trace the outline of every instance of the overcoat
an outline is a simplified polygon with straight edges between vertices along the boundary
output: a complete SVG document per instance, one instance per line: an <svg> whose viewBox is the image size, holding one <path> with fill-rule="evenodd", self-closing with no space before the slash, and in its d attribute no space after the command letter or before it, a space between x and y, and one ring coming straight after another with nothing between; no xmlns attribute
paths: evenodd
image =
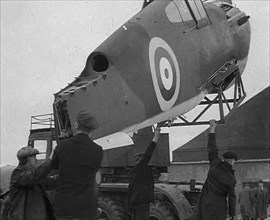
<svg viewBox="0 0 270 220"><path fill-rule="evenodd" d="M59 174L55 195L55 212L57 217L64 217L83 218L94 219L97 215L97 202L95 190L95 176L98 169L100 168L103 155L102 148L91 140L87 134L79 133L76 136L63 140L56 146L52 160L51 165L53 169L57 169Z"/></svg>
<svg viewBox="0 0 270 220"><path fill-rule="evenodd" d="M216 138L214 133L210 133L208 141L208 152L209 162L210 166L207 178L204 184L201 194L198 206L197 220L225 220L228 213L230 217L235 215L235 206L236 200L235 189L236 179L235 181L234 171L229 163L222 161L218 156L218 152L216 144ZM228 202L226 201L228 197Z"/></svg>
<svg viewBox="0 0 270 220"><path fill-rule="evenodd" d="M149 204L153 201L154 197L154 182L152 173L151 169L148 165L149 162L151 158L156 145L156 143L155 142L151 142L147 148L143 157L139 163L135 166L134 166L130 172L128 191L128 202L129 208L136 205L143 204Z"/></svg>
<svg viewBox="0 0 270 220"><path fill-rule="evenodd" d="M256 206L255 204L256 216L258 218L266 218L267 216L267 205L269 202L269 198L268 189L264 187L262 188L264 189L256 188L255 191L255 196Z"/></svg>
<svg viewBox="0 0 270 220"><path fill-rule="evenodd" d="M239 199L240 209L242 217L250 218L254 218L255 217L254 200L254 192L249 188L244 188L239 194Z"/></svg>
<svg viewBox="0 0 270 220"><path fill-rule="evenodd" d="M14 169L11 176L10 189L9 197L6 202L5 207L6 210L2 211L5 216L3 216L4 220L7 217L8 220L55 220L55 218L52 206L43 185L43 181L45 180L47 175L51 170L50 165L50 161L49 159L33 169L30 169L24 165L18 165L18 167Z"/></svg>

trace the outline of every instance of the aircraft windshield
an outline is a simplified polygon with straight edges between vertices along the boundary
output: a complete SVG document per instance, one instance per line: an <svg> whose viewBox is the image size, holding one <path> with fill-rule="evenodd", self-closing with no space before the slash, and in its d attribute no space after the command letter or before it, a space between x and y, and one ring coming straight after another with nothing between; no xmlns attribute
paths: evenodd
<svg viewBox="0 0 270 220"><path fill-rule="evenodd" d="M169 20L173 23L178 23L183 22L186 28L186 29L190 29L194 27L200 28L205 26L210 23L207 16L205 9L201 0L174 0L169 3L165 9L165 12Z"/></svg>

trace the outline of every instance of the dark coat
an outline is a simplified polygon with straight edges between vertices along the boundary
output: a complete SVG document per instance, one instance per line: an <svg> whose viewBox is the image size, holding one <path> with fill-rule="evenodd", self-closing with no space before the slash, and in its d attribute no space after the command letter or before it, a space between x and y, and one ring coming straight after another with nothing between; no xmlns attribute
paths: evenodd
<svg viewBox="0 0 270 220"><path fill-rule="evenodd" d="M60 142L55 149L51 165L53 169L58 169L59 173L59 177L55 195L55 212L58 218L59 217L88 218L95 218L97 214L97 206L96 195L94 191L95 177L97 170L100 168L103 155L103 152L101 147L93 142L86 134L80 133L75 136Z"/></svg>
<svg viewBox="0 0 270 220"><path fill-rule="evenodd" d="M264 186L262 191L260 188L256 188L255 191L255 198L256 206L255 204L256 216L258 218L266 218L267 216L267 205L269 201L269 196L267 187L266 189Z"/></svg>
<svg viewBox="0 0 270 220"><path fill-rule="evenodd" d="M239 193L239 197L240 209L242 217L253 218L255 217L254 202L254 194L250 188L245 188Z"/></svg>
<svg viewBox="0 0 270 220"><path fill-rule="evenodd" d="M151 169L148 165L149 162L151 158L156 145L156 143L155 142L151 142L147 148L143 157L141 161L134 167L132 169L130 172L128 191L128 203L129 207L140 204L146 204L152 202L154 198L154 182L152 173Z"/></svg>
<svg viewBox="0 0 270 220"><path fill-rule="evenodd" d="M218 151L216 145L216 141L215 134L209 134L208 145L209 156L209 160L210 166L207 178L202 190L198 207L198 213L197 220L225 220L228 211L229 216L235 216L235 206L236 200L235 189L236 179L235 181L234 171L229 163L222 161L218 156ZM227 196L228 198L228 203L229 207L227 207Z"/></svg>
<svg viewBox="0 0 270 220"><path fill-rule="evenodd" d="M51 171L50 164L50 160L47 160L41 164L34 169L30 169L24 165L20 165L12 172L10 186L10 191L9 198L7 201L5 214L6 212L9 220L52 220L56 219L54 215L53 209L43 186L43 182L46 178L47 174Z"/></svg>

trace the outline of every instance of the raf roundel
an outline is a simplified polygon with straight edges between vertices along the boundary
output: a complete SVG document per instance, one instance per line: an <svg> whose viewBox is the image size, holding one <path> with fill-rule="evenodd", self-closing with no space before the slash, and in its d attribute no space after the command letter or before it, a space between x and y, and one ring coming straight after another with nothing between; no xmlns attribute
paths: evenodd
<svg viewBox="0 0 270 220"><path fill-rule="evenodd" d="M162 39L158 37L155 37L151 39L149 46L149 60L151 73L155 91L158 102L162 111L166 111L170 109L175 103L177 99L179 93L180 83L180 72L178 62L174 53L170 46Z"/></svg>

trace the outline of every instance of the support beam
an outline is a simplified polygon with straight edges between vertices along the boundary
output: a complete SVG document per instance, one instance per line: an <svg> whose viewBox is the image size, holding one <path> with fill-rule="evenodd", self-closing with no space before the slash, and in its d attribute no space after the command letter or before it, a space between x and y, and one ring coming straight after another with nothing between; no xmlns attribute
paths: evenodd
<svg viewBox="0 0 270 220"><path fill-rule="evenodd" d="M225 123L224 107L224 103L227 108L230 114L231 111L239 106L246 96L246 92L245 92L241 76L239 71L237 68L237 70L233 72L234 76L234 92L233 97L229 98L225 96L223 88L224 88L225 79L217 85L216 83L215 86L215 90L217 91L217 95L212 99L209 98L211 97L204 97L204 100L198 105L204 105L205 107L193 120L189 120L187 119L183 116L181 115L177 117L183 122L171 123L171 120L163 124L162 127L180 126L201 125L205 125L209 124L209 121L207 121L199 120L205 112L207 112L210 107L214 105L218 105L219 107L220 118L219 123ZM214 80L215 78L211 79Z"/></svg>

